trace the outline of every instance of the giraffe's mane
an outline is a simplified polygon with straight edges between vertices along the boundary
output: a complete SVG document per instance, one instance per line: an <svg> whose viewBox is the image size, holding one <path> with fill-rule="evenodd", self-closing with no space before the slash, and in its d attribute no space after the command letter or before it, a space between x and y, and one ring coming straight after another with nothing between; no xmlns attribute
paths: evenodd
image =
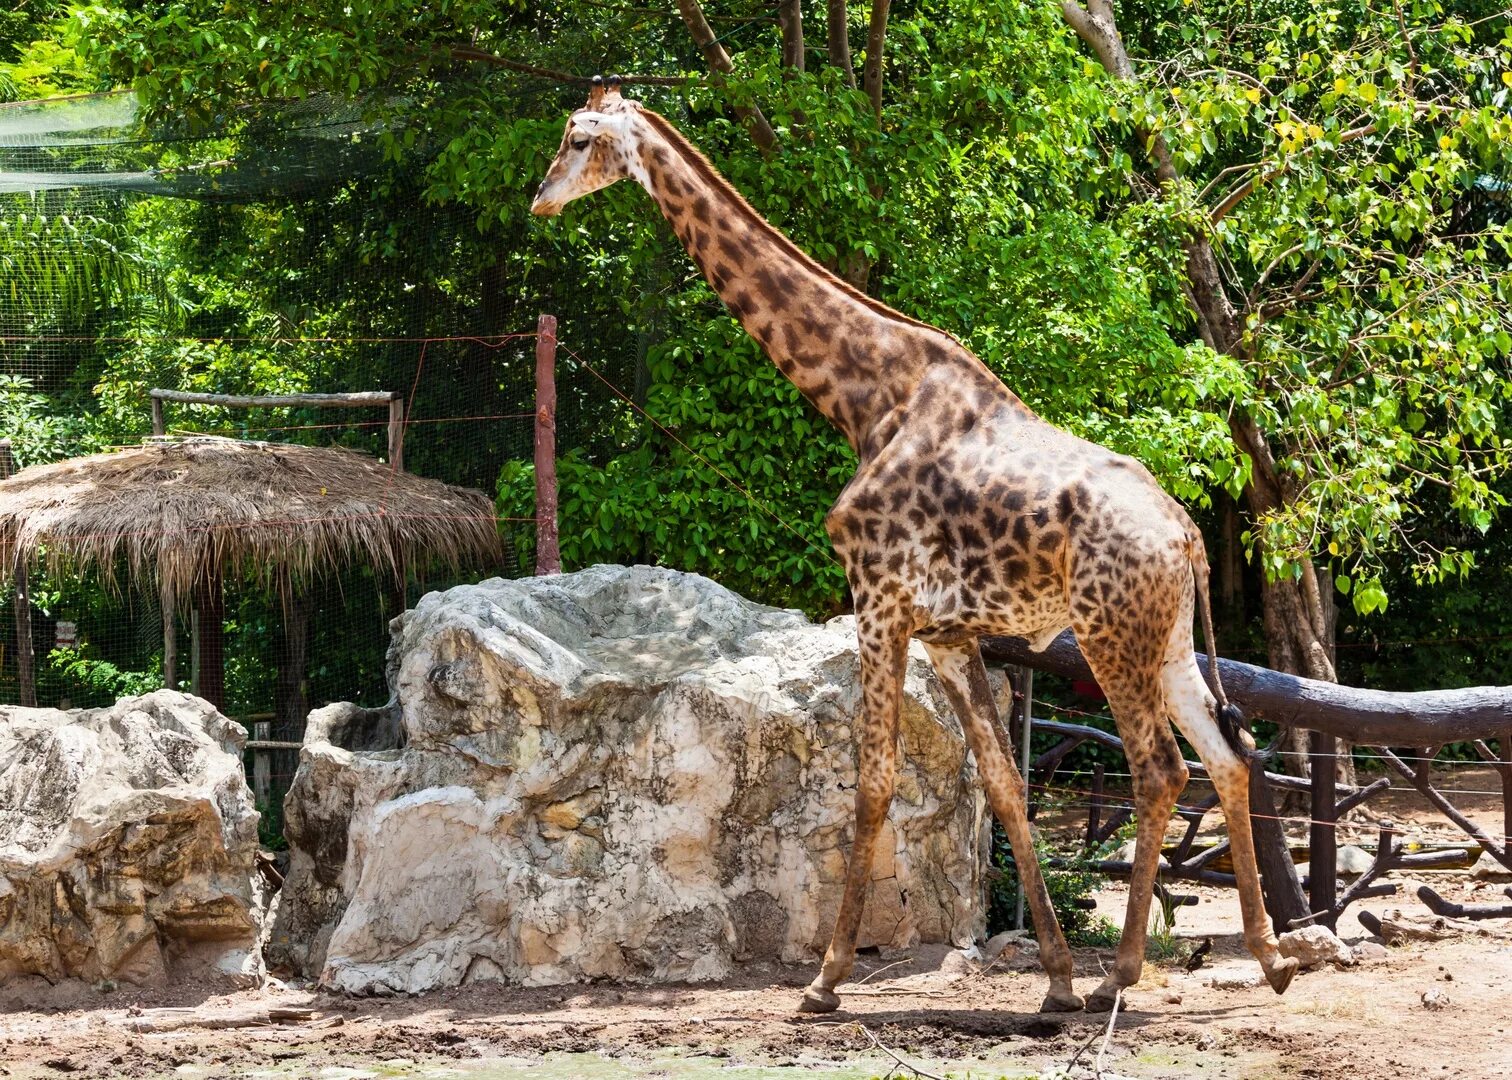
<svg viewBox="0 0 1512 1080"><path fill-rule="evenodd" d="M652 110L643 108L637 111L683 158L705 183L724 194L738 213L751 225L766 234L788 255L822 278L839 291L877 314L904 324L936 332L964 350L965 346L951 333L924 321L911 317L864 293L822 265L764 217L669 120Z"/></svg>

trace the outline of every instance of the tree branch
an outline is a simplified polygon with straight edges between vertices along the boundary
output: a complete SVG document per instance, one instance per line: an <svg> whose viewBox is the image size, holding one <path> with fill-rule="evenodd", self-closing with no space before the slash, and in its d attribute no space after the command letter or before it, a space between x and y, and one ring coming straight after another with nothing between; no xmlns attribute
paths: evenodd
<svg viewBox="0 0 1512 1080"><path fill-rule="evenodd" d="M713 32L698 0L677 0L677 6L695 42L704 54L716 80L723 81L719 77L733 72L733 62ZM735 113L746 125L754 141L763 153L770 153L776 145L776 134L758 106L737 106Z"/></svg>

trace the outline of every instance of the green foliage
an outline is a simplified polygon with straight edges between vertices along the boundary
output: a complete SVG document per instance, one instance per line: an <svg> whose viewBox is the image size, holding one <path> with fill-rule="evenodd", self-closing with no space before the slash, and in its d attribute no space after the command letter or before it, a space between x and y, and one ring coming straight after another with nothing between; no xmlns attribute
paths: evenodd
<svg viewBox="0 0 1512 1080"><path fill-rule="evenodd" d="M566 563L652 561L702 571L755 598L827 614L845 603L821 519L854 465L850 450L780 377L719 304L644 197L629 184L592 196L549 223L528 218L528 200L582 91L448 58L459 43L553 69L693 73L687 86L634 91L684 129L764 214L831 266L860 251L872 262L871 292L954 332L1046 417L1145 461L1171 493L1199 507L1217 486L1239 493L1252 475L1227 426L1240 407L1270 431L1288 495L1276 513L1252 524L1273 576L1321 559L1356 611L1351 635L1463 636L1474 624L1501 625L1494 587L1479 599L1459 575L1500 555L1493 523L1508 494L1505 402L1512 378L1508 269L1509 40L1507 16L1489 4L1202 4L1139 0L1117 13L1141 77L1117 84L1089 59L1053 4L982 0L894 5L882 116L816 57L802 75L781 69L773 33L732 33L737 76L715 87L673 11L648 16L595 4L468 0L420 8L393 0L246 5L194 0L129 5L108 1L76 9L69 32L0 17L0 60L75 52L92 77L135 85L153 116L218 137L204 152L253 157L262 145L237 103L333 94L362 100L381 129L389 170L312 202L234 208L148 201L107 222L31 216L0 234L0 268L37 258L39 228L105 239L72 245L50 270L9 277L86 334L149 329L196 337L407 331L396 281L441 299L455 325L469 326L499 296L561 314L563 439L561 533ZM413 354L342 347L314 350L202 342L97 350L66 385L0 391L22 428L76 410L83 426L32 435L31 461L137 434L147 385L230 391L302 390L346 371L354 383L391 385ZM1211 235L1248 332L1243 359L1217 355L1202 340L1183 290L1181 239L1194 226ZM417 446L416 469L467 468L470 483L495 485L503 517L530 517L533 478L522 451L498 441L480 449ZM509 370L488 352L460 348L428 359L484 407L505 400ZM1181 175L1166 198L1154 199L1140 128L1164 130ZM733 105L759 102L780 136L775 154L760 154L733 115ZM315 418L194 413L180 422L233 431ZM655 422L603 395L577 355L625 389ZM1430 661L1402 665L1400 653L1372 670L1439 684ZM510 522L516 556L529 565L530 526ZM412 211L421 194L445 214L423 222ZM1443 658L1473 679L1473 649ZM250 613L240 632L264 643L271 635ZM1405 596L1428 581L1446 601ZM270 678L248 669L248 694Z"/></svg>
<svg viewBox="0 0 1512 1080"><path fill-rule="evenodd" d="M78 418L60 414L48 397L33 390L31 380L21 376L0 374L0 432L11 441L14 453L19 467L62 458L82 441L83 424Z"/></svg>
<svg viewBox="0 0 1512 1080"><path fill-rule="evenodd" d="M263 851L284 851L288 849L288 843L282 831L283 814L281 805L258 799L255 804L259 815L258 828L259 848Z"/></svg>
<svg viewBox="0 0 1512 1080"><path fill-rule="evenodd" d="M1437 581L1465 570L1474 547L1430 542L1435 513L1447 511L1474 532L1484 533L1506 499L1495 483L1509 465L1504 409L1512 375L1507 181L1512 178L1508 20L1505 12L1479 5L1271 5L1262 19L1250 4L1208 5L1195 23L1187 6L1157 0L1118 12L1127 36L1161 61L1146 78L1108 88L1110 114L1125 123L1164 131L1182 175L1179 188L1147 222L1162 230L1178 219L1208 229L1236 287L1247 332L1247 380L1234 396L1272 435L1288 497L1251 535L1263 539L1267 574L1294 575L1305 558L1331 562L1336 586L1363 616L1386 609L1388 568L1405 558L1419 580Z"/></svg>
<svg viewBox="0 0 1512 1080"><path fill-rule="evenodd" d="M97 707L110 704L119 698L144 694L162 687L161 671L127 671L106 660L90 658L87 647L74 648L55 648L48 654L48 664L65 678L74 707Z"/></svg>
<svg viewBox="0 0 1512 1080"><path fill-rule="evenodd" d="M1087 853L1059 860L1044 842L1036 836L1036 853L1056 917L1067 940L1072 946L1110 946L1119 942L1119 930L1105 917L1096 915L1089 903L1092 894L1106 882L1093 868L1102 855ZM1011 847L1001 826L994 820L992 838L992 865L997 873L989 885L988 936L1012 928L1021 885ZM1026 900L1025 909L1026 926L1033 926L1032 911Z"/></svg>

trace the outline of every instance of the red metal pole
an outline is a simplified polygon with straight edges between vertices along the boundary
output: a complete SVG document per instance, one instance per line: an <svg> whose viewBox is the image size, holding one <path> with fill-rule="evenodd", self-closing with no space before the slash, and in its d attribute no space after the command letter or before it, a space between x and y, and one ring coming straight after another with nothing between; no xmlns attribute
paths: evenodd
<svg viewBox="0 0 1512 1080"><path fill-rule="evenodd" d="M554 315L540 314L538 321L536 352L536 409L534 443L537 536L536 571L537 576L561 573L558 531L555 429L556 403L555 368L557 341L556 337L557 321Z"/></svg>

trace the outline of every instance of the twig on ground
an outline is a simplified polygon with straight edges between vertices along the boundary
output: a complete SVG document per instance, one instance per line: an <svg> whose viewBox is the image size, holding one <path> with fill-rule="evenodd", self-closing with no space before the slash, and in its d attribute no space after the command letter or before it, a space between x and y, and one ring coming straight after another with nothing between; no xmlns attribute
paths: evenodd
<svg viewBox="0 0 1512 1080"><path fill-rule="evenodd" d="M906 964L910 964L914 961L910 956L883 966L868 974L863 978L857 981L852 985L859 986L884 971Z"/></svg>
<svg viewBox="0 0 1512 1080"><path fill-rule="evenodd" d="M870 1029L863 1024L857 1022L856 1027L865 1034L875 1048L888 1055L899 1067L909 1070L914 1076L928 1080L945 1080L938 1075L923 1070L909 1062L883 1044Z"/></svg>
<svg viewBox="0 0 1512 1080"><path fill-rule="evenodd" d="M1094 1074L1100 1080L1103 1074L1103 1061L1116 1025L1116 1021L1121 1004L1122 994L1122 988L1116 992L1107 1028L1094 1065Z"/></svg>
<svg viewBox="0 0 1512 1080"><path fill-rule="evenodd" d="M1094 1030L1093 1034L1080 1046L1067 1063L1064 1068L1064 1072L1068 1077L1081 1058L1099 1036L1099 1032Z"/></svg>
<svg viewBox="0 0 1512 1080"><path fill-rule="evenodd" d="M892 996L922 996L931 997L943 995L947 991L937 988L877 987L863 989L855 988L847 988L845 996L849 997L854 996L864 997L871 996L881 997Z"/></svg>

